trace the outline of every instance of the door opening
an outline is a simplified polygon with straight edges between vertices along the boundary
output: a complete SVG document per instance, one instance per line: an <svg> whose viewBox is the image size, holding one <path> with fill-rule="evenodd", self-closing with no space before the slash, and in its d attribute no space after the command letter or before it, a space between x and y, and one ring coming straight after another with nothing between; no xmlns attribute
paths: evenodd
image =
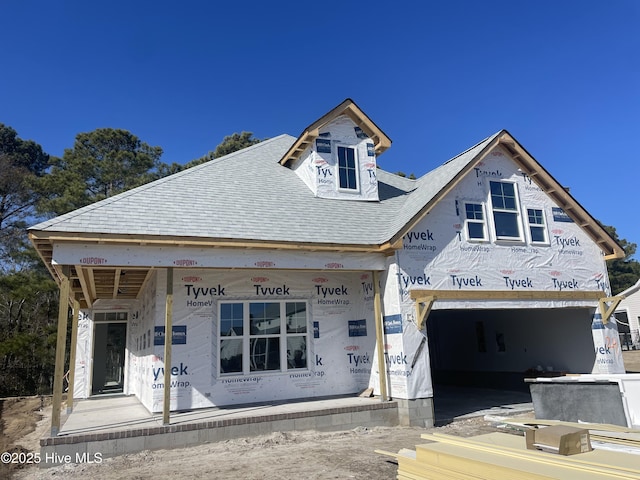
<svg viewBox="0 0 640 480"><path fill-rule="evenodd" d="M126 340L126 331L127 323L120 322L116 323L108 322L96 322L95 326L94 337L93 373L92 380L92 395L112 393L122 393L124 389L125 354Z"/></svg>

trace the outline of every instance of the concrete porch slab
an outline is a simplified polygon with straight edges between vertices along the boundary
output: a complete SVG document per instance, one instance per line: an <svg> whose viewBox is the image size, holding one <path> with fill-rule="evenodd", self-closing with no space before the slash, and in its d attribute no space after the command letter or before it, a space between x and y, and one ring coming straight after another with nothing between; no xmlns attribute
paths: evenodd
<svg viewBox="0 0 640 480"><path fill-rule="evenodd" d="M383 402L375 398L351 397L339 397L301 401L239 406L231 408L214 408L172 413L169 425L162 425L162 414L150 414L134 396L107 396L77 401L72 412L66 417L58 436L41 439L41 466L45 467L68 463L89 461L97 454L102 458L151 449L176 448L280 431L305 430L330 431L349 430L357 427L394 426L398 425L397 403L393 401Z"/></svg>

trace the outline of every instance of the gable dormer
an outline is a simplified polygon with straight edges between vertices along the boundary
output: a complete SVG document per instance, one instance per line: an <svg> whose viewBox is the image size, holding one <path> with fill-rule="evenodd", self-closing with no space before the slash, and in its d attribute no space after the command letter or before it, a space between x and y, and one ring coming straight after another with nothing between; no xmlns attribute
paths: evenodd
<svg viewBox="0 0 640 480"><path fill-rule="evenodd" d="M378 187L376 175L376 158L390 146L391 141L352 100L348 99L305 129L280 161L281 164L290 168L306 183L316 197L355 200L378 201Z"/></svg>

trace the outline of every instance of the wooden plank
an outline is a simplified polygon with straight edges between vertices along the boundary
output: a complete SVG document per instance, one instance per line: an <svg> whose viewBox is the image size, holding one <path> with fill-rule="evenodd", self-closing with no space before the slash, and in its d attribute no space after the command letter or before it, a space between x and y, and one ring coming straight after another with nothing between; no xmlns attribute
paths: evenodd
<svg viewBox="0 0 640 480"><path fill-rule="evenodd" d="M378 363L379 379L381 399L383 402L388 400L386 377L386 364L384 356L384 334L382 313L381 304L381 298L379 282L379 272L373 271L372 273L374 293L374 314L376 334L376 345L378 353Z"/></svg>
<svg viewBox="0 0 640 480"><path fill-rule="evenodd" d="M535 465L511 456L501 455L488 449L482 450L469 448L465 445L455 445L442 442L416 446L416 459L429 468L435 466L462 474L466 474L469 479L471 474L483 479L500 480L546 480L562 478L566 480L578 479L578 477L568 476L562 477L558 476L558 467L550 465ZM586 477L579 480L586 480Z"/></svg>
<svg viewBox="0 0 640 480"><path fill-rule="evenodd" d="M569 471L578 471L585 475L589 473L601 475L605 478L628 479L640 479L640 471L637 467L638 463L638 456L616 452L595 450L588 452L570 456L561 456L524 448L524 438L518 436L501 433L486 434L468 438L457 437L440 433L420 435L422 438L485 453L495 454L538 464L550 465L560 467Z"/></svg>
<svg viewBox="0 0 640 480"><path fill-rule="evenodd" d="M165 324L164 360L163 414L163 425L170 425L170 402L171 368L172 340L172 321L173 299L173 266L166 269L166 293Z"/></svg>
<svg viewBox="0 0 640 480"><path fill-rule="evenodd" d="M625 297L621 295L620 296L600 298L599 303L599 307L602 318L602 321L605 325L619 304ZM607 306L608 302L612 305Z"/></svg>
<svg viewBox="0 0 640 480"><path fill-rule="evenodd" d="M410 295L413 300L427 302L432 297L436 300L503 300L526 299L578 301L582 300L593 301L597 301L606 295L603 291L583 291L577 292L555 291L522 291L510 290L506 291L498 290L470 291L464 290L411 290Z"/></svg>
<svg viewBox="0 0 640 480"><path fill-rule="evenodd" d="M74 403L75 372L75 368L77 345L77 340L78 326L80 311L80 306L78 300L74 298L72 302L72 325L71 340L69 366L68 386L67 401L67 415L73 411Z"/></svg>
<svg viewBox="0 0 640 480"><path fill-rule="evenodd" d="M435 296L430 295L425 297L419 301L416 302L416 308L418 321L417 323L419 331L423 329L434 302L436 300ZM424 306L420 305L424 302Z"/></svg>
<svg viewBox="0 0 640 480"><path fill-rule="evenodd" d="M118 290L119 288L120 278L122 270L121 268L116 268L115 271L114 276L113 289L112 298L114 299L118 298Z"/></svg>
<svg viewBox="0 0 640 480"><path fill-rule="evenodd" d="M51 436L54 437L58 435L61 425L61 408L65 358L66 342L67 324L69 304L69 295L70 285L69 278L70 266L62 266L60 274L59 303L57 333L56 349L54 373L53 398L51 425Z"/></svg>
<svg viewBox="0 0 640 480"><path fill-rule="evenodd" d="M92 308L94 299L91 295L87 279L85 273L84 267L80 265L75 265L74 267L78 276L84 298L88 308Z"/></svg>
<svg viewBox="0 0 640 480"><path fill-rule="evenodd" d="M572 422L549 419L540 419L524 417L509 417L501 421L504 423L525 426L536 426L541 425L545 426L558 425L570 426L578 428L582 428L590 430L600 431L633 433L640 434L640 430L612 424L595 423L587 422Z"/></svg>

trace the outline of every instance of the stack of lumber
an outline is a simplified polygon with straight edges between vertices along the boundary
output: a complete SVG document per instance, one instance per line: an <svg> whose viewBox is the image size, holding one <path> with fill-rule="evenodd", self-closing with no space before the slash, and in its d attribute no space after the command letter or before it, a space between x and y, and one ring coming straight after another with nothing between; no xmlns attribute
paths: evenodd
<svg viewBox="0 0 640 480"><path fill-rule="evenodd" d="M459 480L472 479L509 480L548 479L577 480L606 479L640 479L640 455L626 452L595 449L591 451L568 456L527 449L524 436L501 432L496 432L467 438L441 434L423 434L421 437L431 442L416 446L415 450L404 449L393 455L398 461L398 480L435 479Z"/></svg>

